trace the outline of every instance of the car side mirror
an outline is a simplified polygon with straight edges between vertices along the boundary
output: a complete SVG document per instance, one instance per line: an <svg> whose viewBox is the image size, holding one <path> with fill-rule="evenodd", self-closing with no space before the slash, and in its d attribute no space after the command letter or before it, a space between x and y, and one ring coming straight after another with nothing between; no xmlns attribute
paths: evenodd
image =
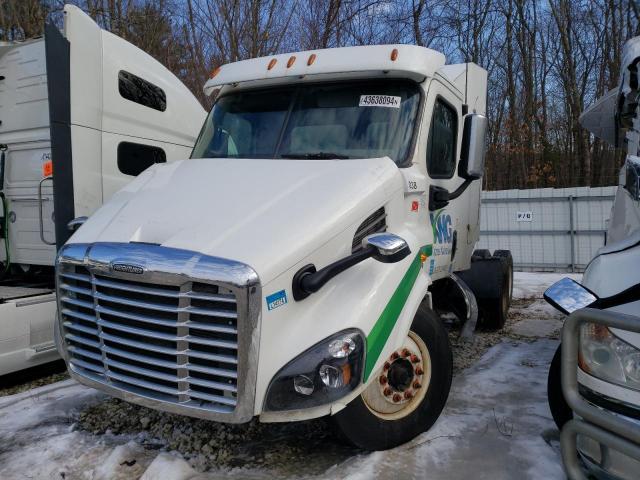
<svg viewBox="0 0 640 480"><path fill-rule="evenodd" d="M591 306L599 299L595 294L579 283L567 277L565 277L548 288L544 293L544 299L550 304L563 313L568 315L577 310Z"/></svg>
<svg viewBox="0 0 640 480"><path fill-rule="evenodd" d="M391 233L383 232L370 235L363 240L363 248L373 247L372 258L383 263L394 263L403 259L411 253L407 243L403 238Z"/></svg>
<svg viewBox="0 0 640 480"><path fill-rule="evenodd" d="M484 172L485 154L485 140L488 123L487 119L484 115L476 114L470 114L465 117L464 122L461 157L458 172L459 176L467 180L475 180L481 178Z"/></svg>

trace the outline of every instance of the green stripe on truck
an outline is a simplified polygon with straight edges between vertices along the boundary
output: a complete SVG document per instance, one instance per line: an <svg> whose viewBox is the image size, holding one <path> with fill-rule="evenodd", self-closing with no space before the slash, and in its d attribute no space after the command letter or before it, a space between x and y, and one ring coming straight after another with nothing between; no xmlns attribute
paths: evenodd
<svg viewBox="0 0 640 480"><path fill-rule="evenodd" d="M367 381L379 356L383 349L412 290L422 265L420 258L421 254L425 254L430 257L432 254L432 245L428 245L421 248L413 260L407 271L384 309L376 323L367 337L367 351L364 377L364 381Z"/></svg>

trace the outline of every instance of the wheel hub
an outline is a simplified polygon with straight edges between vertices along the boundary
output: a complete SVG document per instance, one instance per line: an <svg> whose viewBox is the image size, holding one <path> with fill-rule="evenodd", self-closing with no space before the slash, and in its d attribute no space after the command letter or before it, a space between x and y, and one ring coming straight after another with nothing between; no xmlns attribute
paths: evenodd
<svg viewBox="0 0 640 480"><path fill-rule="evenodd" d="M383 398L389 403L396 405L401 405L411 400L419 389L422 388L422 383L424 372L422 365L422 359L419 350L415 352L405 346L401 349L394 352L385 363L383 367L383 371L379 378L379 388Z"/></svg>
<svg viewBox="0 0 640 480"><path fill-rule="evenodd" d="M401 347L390 355L377 374L377 378L371 382L362 394L362 399L369 410L375 415L385 420L396 420L412 413L423 401L429 388L431 380L431 358L425 342L413 331L410 330Z"/></svg>

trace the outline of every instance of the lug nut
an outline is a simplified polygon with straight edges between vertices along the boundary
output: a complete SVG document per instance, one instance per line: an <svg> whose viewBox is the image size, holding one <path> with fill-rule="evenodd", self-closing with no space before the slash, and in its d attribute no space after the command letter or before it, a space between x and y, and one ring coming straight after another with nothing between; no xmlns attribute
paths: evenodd
<svg viewBox="0 0 640 480"><path fill-rule="evenodd" d="M386 376L382 375L381 375L379 379L381 385L385 385L386 384L388 380Z"/></svg>
<svg viewBox="0 0 640 480"><path fill-rule="evenodd" d="M413 353L410 357L411 364L412 363L418 363L420 360L418 356L414 354Z"/></svg>
<svg viewBox="0 0 640 480"><path fill-rule="evenodd" d="M404 392L404 398L407 399L411 399L413 397L413 393L409 390L408 390Z"/></svg>
<svg viewBox="0 0 640 480"><path fill-rule="evenodd" d="M390 366L390 363L389 362L385 362L385 363L383 367L383 368L385 371L389 370Z"/></svg>
<svg viewBox="0 0 640 480"><path fill-rule="evenodd" d="M383 392L385 396L390 396L392 393L392 389L390 387L386 387Z"/></svg>
<svg viewBox="0 0 640 480"><path fill-rule="evenodd" d="M404 358L409 357L411 356L411 352L407 349L405 349L407 348L403 349L402 354Z"/></svg>
<svg viewBox="0 0 640 480"><path fill-rule="evenodd" d="M391 359L394 360L398 359L399 358L399 354L396 352L395 352L391 355Z"/></svg>
<svg viewBox="0 0 640 480"><path fill-rule="evenodd" d="M423 369L419 366L417 366L415 370L415 373L418 375L422 375L424 373Z"/></svg>
<svg viewBox="0 0 640 480"><path fill-rule="evenodd" d="M416 380L413 384L413 388L416 389L420 389L422 385L421 384L420 382Z"/></svg>
<svg viewBox="0 0 640 480"><path fill-rule="evenodd" d="M402 400L402 396L399 394L397 393L393 395L393 400L394 402L398 402Z"/></svg>

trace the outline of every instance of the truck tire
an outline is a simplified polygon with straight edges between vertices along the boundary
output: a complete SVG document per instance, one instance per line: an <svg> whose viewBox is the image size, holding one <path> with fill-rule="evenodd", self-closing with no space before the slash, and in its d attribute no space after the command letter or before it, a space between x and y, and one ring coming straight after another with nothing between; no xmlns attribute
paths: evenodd
<svg viewBox="0 0 640 480"><path fill-rule="evenodd" d="M514 281L513 266L513 258L511 252L508 250L495 250L492 257L500 258L506 263L508 271L509 279L509 290L508 288L509 296L509 307L513 297L513 285Z"/></svg>
<svg viewBox="0 0 640 480"><path fill-rule="evenodd" d="M491 256L490 250L486 249L477 249L473 251L472 257L474 257L484 259L491 258L492 254Z"/></svg>
<svg viewBox="0 0 640 480"><path fill-rule="evenodd" d="M547 387L548 402L553 419L559 430L570 420L573 419L573 412L567 403L562 392L561 381L561 343L555 353L549 369Z"/></svg>
<svg viewBox="0 0 640 480"><path fill-rule="evenodd" d="M448 336L438 315L423 303L416 313L409 334L402 347L391 356L362 394L357 397L333 417L335 424L350 443L364 450L386 450L410 441L433 425L443 409L449 394L452 377L452 354Z"/></svg>
<svg viewBox="0 0 640 480"><path fill-rule="evenodd" d="M472 256L470 269L456 273L469 287L476 297L479 309L478 327L487 330L495 330L503 328L506 322L511 301L511 294L513 286L513 274L511 257L501 253L497 256L483 257L476 255Z"/></svg>
<svg viewBox="0 0 640 480"><path fill-rule="evenodd" d="M479 323L480 327L485 330L499 330L503 328L507 320L510 303L509 288L510 290L509 279L509 270L504 262L493 264L497 266L493 275L487 278L486 281L495 283L495 288L499 295L495 298L485 298L478 301L480 313Z"/></svg>

